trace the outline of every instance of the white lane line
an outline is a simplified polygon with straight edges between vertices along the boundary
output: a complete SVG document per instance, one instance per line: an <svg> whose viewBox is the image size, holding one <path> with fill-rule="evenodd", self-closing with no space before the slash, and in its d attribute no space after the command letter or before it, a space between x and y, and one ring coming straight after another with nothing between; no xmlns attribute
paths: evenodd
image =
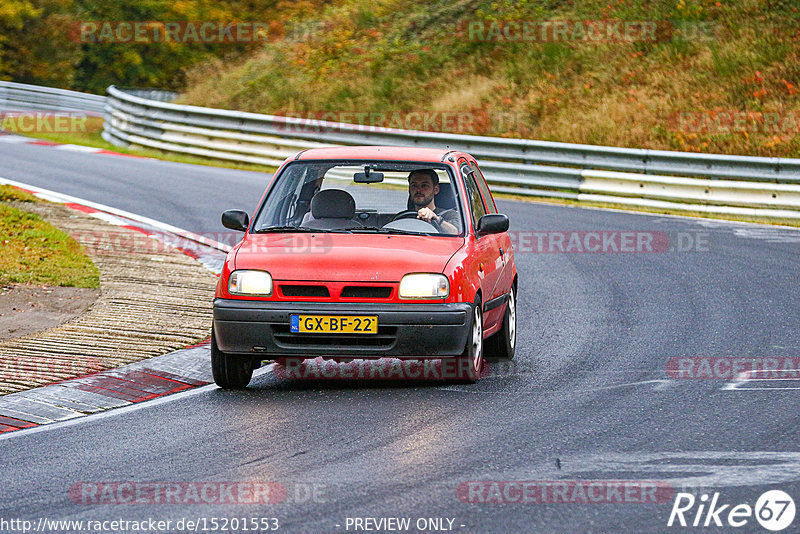
<svg viewBox="0 0 800 534"><path fill-rule="evenodd" d="M218 388L217 384L211 384L168 395L118 408L114 408L98 413L61 421L45 424L38 426L0 434L0 441L63 428L75 425L125 414L143 409L160 405L209 392ZM253 379L272 371L275 364L270 364L253 372Z"/></svg>
<svg viewBox="0 0 800 534"><path fill-rule="evenodd" d="M761 240L774 243L795 243L800 242L800 229L791 230L781 229L757 228L735 228L734 235L740 238Z"/></svg>
<svg viewBox="0 0 800 534"><path fill-rule="evenodd" d="M746 387L744 388L738 388L737 391L779 391L796 390L800 390L800 387Z"/></svg>
<svg viewBox="0 0 800 534"><path fill-rule="evenodd" d="M650 380L628 383L605 386L593 388L590 388L589 391L597 391L642 385L651 384L656 384L653 390L664 390L677 384L677 380L667 379L653 379L655 380Z"/></svg>
<svg viewBox="0 0 800 534"><path fill-rule="evenodd" d="M16 144L27 143L29 140L29 138L10 134L8 135L0 135L0 142L5 143Z"/></svg>
<svg viewBox="0 0 800 534"><path fill-rule="evenodd" d="M224 252L230 251L231 246L165 223L115 208L76 197L56 192L35 186L0 177L0 183L14 186L34 192L38 195L46 195L47 200L54 200L60 203L76 203L100 211L123 217L127 219L149 225L160 230L174 234Z"/></svg>
<svg viewBox="0 0 800 534"><path fill-rule="evenodd" d="M57 150L72 151L86 153L95 153L100 152L104 149L93 147L79 145L69 144L64 144L52 147Z"/></svg>
<svg viewBox="0 0 800 534"><path fill-rule="evenodd" d="M720 389L723 391L777 391L800 390L800 378L795 377L783 378L763 378L753 377L754 373L758 374L758 371L749 370L741 373L733 380L724 384ZM788 386L762 387L750 386L746 384L762 382L771 383L779 382L790 381L799 385L797 386Z"/></svg>

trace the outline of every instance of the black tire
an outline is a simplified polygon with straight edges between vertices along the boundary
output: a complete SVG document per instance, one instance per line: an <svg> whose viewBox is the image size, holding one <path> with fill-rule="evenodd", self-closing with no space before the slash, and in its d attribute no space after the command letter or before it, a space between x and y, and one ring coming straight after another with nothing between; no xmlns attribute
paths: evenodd
<svg viewBox="0 0 800 534"><path fill-rule="evenodd" d="M484 366L483 351L484 344L483 335L483 322L482 305L479 297L473 307L472 327L470 336L468 338L464 351L461 356L457 358L457 381L465 383L475 383L479 378Z"/></svg>
<svg viewBox="0 0 800 534"><path fill-rule="evenodd" d="M244 389L249 383L252 377L254 367L252 359L246 356L238 356L226 354L218 349L216 342L214 332L212 328L211 347L211 359L212 373L214 381L218 386L224 389Z"/></svg>
<svg viewBox="0 0 800 534"><path fill-rule="evenodd" d="M501 329L496 333L486 340L486 359L490 361L509 361L513 359L515 354L516 340L516 324L517 320L516 313L516 298L515 289L512 285L509 295L509 298Z"/></svg>

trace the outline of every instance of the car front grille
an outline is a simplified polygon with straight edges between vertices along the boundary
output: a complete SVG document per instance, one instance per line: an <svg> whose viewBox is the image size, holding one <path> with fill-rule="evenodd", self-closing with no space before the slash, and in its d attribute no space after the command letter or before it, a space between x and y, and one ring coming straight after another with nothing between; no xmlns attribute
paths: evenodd
<svg viewBox="0 0 800 534"><path fill-rule="evenodd" d="M330 297L330 293L327 287L323 285L295 285L281 284L280 286L282 294L287 297L317 297L328 298Z"/></svg>
<svg viewBox="0 0 800 534"><path fill-rule="evenodd" d="M335 286L331 288L324 284L303 284L293 283L289 284L284 283L279 284L280 292L280 297L289 298L313 298L330 299L332 296L345 299L362 299L387 300L392 297L393 287L389 285L359 285Z"/></svg>
<svg viewBox="0 0 800 534"><path fill-rule="evenodd" d="M387 299L391 297L392 291L392 287L388 286L347 286L343 288L341 295L342 298L360 298L383 299Z"/></svg>

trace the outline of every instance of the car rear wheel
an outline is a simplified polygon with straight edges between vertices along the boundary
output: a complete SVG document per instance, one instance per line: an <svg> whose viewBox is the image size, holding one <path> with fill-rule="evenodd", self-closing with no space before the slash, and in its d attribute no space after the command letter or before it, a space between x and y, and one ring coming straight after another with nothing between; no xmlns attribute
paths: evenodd
<svg viewBox="0 0 800 534"><path fill-rule="evenodd" d="M509 298L501 329L495 334L486 340L486 356L489 361L508 361L513 359L515 354L516 336L516 325L517 321L516 312L516 297L514 288L512 287L509 293Z"/></svg>
<svg viewBox="0 0 800 534"><path fill-rule="evenodd" d="M482 307L480 299L477 299L474 307L471 334L468 339L467 344L463 353L458 359L457 364L457 372L458 380L468 383L473 383L477 381L483 368L484 363L483 356L483 326Z"/></svg>
<svg viewBox="0 0 800 534"><path fill-rule="evenodd" d="M211 359L213 379L218 386L225 389L243 389L248 385L252 377L254 367L253 362L250 357L230 355L220 351L217 346L214 332L212 328L211 347Z"/></svg>

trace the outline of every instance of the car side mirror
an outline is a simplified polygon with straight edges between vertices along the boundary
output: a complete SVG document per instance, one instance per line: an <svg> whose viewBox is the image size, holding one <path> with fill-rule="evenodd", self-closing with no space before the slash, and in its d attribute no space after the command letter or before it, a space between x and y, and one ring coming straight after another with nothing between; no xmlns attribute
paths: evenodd
<svg viewBox="0 0 800 534"><path fill-rule="evenodd" d="M509 220L507 216L503 214L488 214L481 217L478 222L477 233L479 237L484 235L500 233L507 231L509 227Z"/></svg>
<svg viewBox="0 0 800 534"><path fill-rule="evenodd" d="M246 231L249 225L249 217L246 211L239 210L228 210L223 212L221 220L223 226L229 229L240 231Z"/></svg>

